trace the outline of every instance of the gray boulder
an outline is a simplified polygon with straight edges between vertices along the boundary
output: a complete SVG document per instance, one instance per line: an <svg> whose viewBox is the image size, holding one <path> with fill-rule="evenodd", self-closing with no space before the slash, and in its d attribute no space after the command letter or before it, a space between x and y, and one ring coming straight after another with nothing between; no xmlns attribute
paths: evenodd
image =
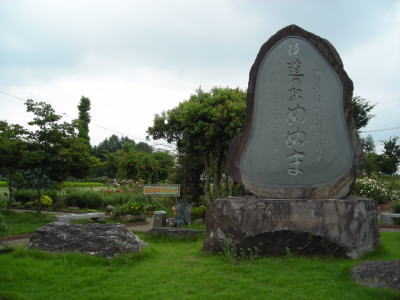
<svg viewBox="0 0 400 300"><path fill-rule="evenodd" d="M370 261L362 263L356 266L351 269L351 276L354 281L362 285L368 286L374 288L386 287L394 289L400 291L400 260L395 260L391 261Z"/></svg>
<svg viewBox="0 0 400 300"><path fill-rule="evenodd" d="M28 244L29 249L37 248L52 252L78 252L98 256L113 257L123 253L141 252L142 248L148 245L131 232L122 224L117 223L115 224L68 224L57 222L53 222L41 227L34 232Z"/></svg>

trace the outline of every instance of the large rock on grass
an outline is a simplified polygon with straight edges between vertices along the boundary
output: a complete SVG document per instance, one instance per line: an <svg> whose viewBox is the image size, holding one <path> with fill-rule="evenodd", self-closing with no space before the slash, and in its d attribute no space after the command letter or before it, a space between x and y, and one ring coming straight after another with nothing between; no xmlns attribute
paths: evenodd
<svg viewBox="0 0 400 300"><path fill-rule="evenodd" d="M29 249L37 248L52 252L78 252L92 255L110 257L125 253L140 252L147 244L127 229L124 225L116 223L117 224L68 224L57 222L53 222L41 227L34 232L28 244Z"/></svg>
<svg viewBox="0 0 400 300"><path fill-rule="evenodd" d="M396 260L392 261L370 261L362 263L352 268L351 272L351 276L354 281L362 285L368 286L374 288L386 287L394 289L400 291L400 260Z"/></svg>

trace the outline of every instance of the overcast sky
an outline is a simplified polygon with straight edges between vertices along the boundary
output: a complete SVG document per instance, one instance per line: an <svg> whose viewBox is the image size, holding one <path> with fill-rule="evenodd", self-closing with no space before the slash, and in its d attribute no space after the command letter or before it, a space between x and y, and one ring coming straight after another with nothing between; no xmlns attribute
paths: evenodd
<svg viewBox="0 0 400 300"><path fill-rule="evenodd" d="M329 40L340 54L346 71L354 83L354 94L378 104L374 110L375 117L364 130L368 131L397 127L396 129L371 133L377 142L400 134L400 1L305 1L273 1L175 0L155 1L90 0L62 1L49 0L0 1L0 119L24 125L32 116L25 112L23 101L6 95L2 92L25 99L30 98L51 103L59 114L66 113L65 119L77 118L80 96L90 97L92 103L90 130L91 144L95 145L117 131L138 141L145 138L147 128L152 125L154 114L170 109L189 97L200 86L207 90L214 86L247 88L248 74L261 45L278 30L290 24L295 24Z"/></svg>

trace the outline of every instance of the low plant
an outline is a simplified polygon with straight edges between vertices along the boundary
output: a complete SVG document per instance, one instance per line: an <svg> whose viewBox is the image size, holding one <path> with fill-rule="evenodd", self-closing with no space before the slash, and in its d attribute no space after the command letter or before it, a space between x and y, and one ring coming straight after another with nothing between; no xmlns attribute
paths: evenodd
<svg viewBox="0 0 400 300"><path fill-rule="evenodd" d="M103 187L107 186L103 183L99 182L63 182L62 186L66 188L79 187Z"/></svg>
<svg viewBox="0 0 400 300"><path fill-rule="evenodd" d="M20 203L24 204L27 202L31 202L35 201L37 195L35 190L27 189L20 189L22 190L18 190L14 191L13 196L16 202L20 202Z"/></svg>
<svg viewBox="0 0 400 300"><path fill-rule="evenodd" d="M393 213L400 213L400 200L395 200L392 204L390 208Z"/></svg>
<svg viewBox="0 0 400 300"><path fill-rule="evenodd" d="M0 187L8 187L8 185L7 181L0 181Z"/></svg>
<svg viewBox="0 0 400 300"><path fill-rule="evenodd" d="M387 201L391 200L392 196L393 196L390 190L388 185L382 181L372 177L364 177L356 180L356 192L358 195L376 200L379 203L383 203Z"/></svg>
<svg viewBox="0 0 400 300"><path fill-rule="evenodd" d="M239 247L233 242L231 237L228 237L228 238L220 240L222 250L222 254L226 261L232 264L237 264L242 260L249 259L251 260L260 258L260 251L258 247L249 248L245 248Z"/></svg>
<svg viewBox="0 0 400 300"><path fill-rule="evenodd" d="M40 199L40 203L45 206L49 207L51 206L53 202L51 197L47 195L41 195Z"/></svg>
<svg viewBox="0 0 400 300"><path fill-rule="evenodd" d="M193 207L192 209L191 216L192 219L196 219L205 218L206 206L201 206L197 207Z"/></svg>
<svg viewBox="0 0 400 300"><path fill-rule="evenodd" d="M139 202L136 202L130 201L114 208L113 212L113 216L130 215L138 216L144 213L144 204Z"/></svg>

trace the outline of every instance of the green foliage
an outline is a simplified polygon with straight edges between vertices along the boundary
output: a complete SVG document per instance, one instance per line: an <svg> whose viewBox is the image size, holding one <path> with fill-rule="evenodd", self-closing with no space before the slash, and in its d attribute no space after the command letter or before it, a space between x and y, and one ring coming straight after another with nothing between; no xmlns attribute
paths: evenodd
<svg viewBox="0 0 400 300"><path fill-rule="evenodd" d="M34 202L36 198L36 191L28 189L21 189L23 190L18 190L14 192L14 195L13 195L16 202L24 203L29 202Z"/></svg>
<svg viewBox="0 0 400 300"><path fill-rule="evenodd" d="M0 235L4 235L8 230L8 226L6 222L5 218L2 213L2 207L0 207Z"/></svg>
<svg viewBox="0 0 400 300"><path fill-rule="evenodd" d="M191 216L192 219L196 219L205 218L206 206L201 206L197 207L193 207L192 209Z"/></svg>
<svg viewBox="0 0 400 300"><path fill-rule="evenodd" d="M355 121L355 125L358 130L366 126L370 120L370 119L374 117L374 115L370 113L376 105L377 104L372 104L367 100L358 96L356 96L352 98L352 104L353 114Z"/></svg>
<svg viewBox="0 0 400 300"><path fill-rule="evenodd" d="M380 168L380 162L381 158L380 155L377 154L373 152L368 152L364 154L364 163L362 169L368 176L370 176L375 173L379 172Z"/></svg>
<svg viewBox="0 0 400 300"><path fill-rule="evenodd" d="M45 194L41 195L40 200L41 204L46 206L49 207L51 206L53 202L51 197L47 195L43 195Z"/></svg>
<svg viewBox="0 0 400 300"><path fill-rule="evenodd" d="M61 123L61 116L56 114L51 105L44 102L34 102L32 99L25 102L28 112L34 113L34 119L28 123L36 129L29 133L29 138L28 149L30 153L25 158L25 167L30 171L24 173L24 177L30 177L27 181L29 187L33 188L37 193L37 199L39 199L44 189L55 183L60 183L70 174L72 175L83 176L94 162L89 155L89 150L83 139L77 137L76 131L77 123ZM37 201L37 211L40 212L41 206L39 201Z"/></svg>
<svg viewBox="0 0 400 300"><path fill-rule="evenodd" d="M78 126L78 137L83 139L88 146L90 147L89 127L90 119L91 119L89 113L91 106L90 99L82 96L80 100L80 104L78 106L79 113Z"/></svg>
<svg viewBox="0 0 400 300"><path fill-rule="evenodd" d="M0 121L0 171L7 176L9 196L7 208L10 209L11 207L13 197L12 196L14 186L14 182L16 181L17 174L20 169L23 168L24 157L26 156L27 144L27 131L21 126L17 124L9 124L5 121Z"/></svg>
<svg viewBox="0 0 400 300"><path fill-rule="evenodd" d="M375 144L372 135L368 135L368 136L364 138L360 137L360 143L361 141L362 150L365 152L363 153L368 153L375 152Z"/></svg>
<svg viewBox="0 0 400 300"><path fill-rule="evenodd" d="M226 238L228 239L224 239L220 240L220 244L222 249L222 255L227 262L231 264L239 264L241 260L250 259L259 259L260 257L260 253L258 248L257 247L251 248L240 248L236 246L230 237Z"/></svg>
<svg viewBox="0 0 400 300"><path fill-rule="evenodd" d="M393 213L400 213L400 199L396 200L392 203L392 204L390 208Z"/></svg>
<svg viewBox="0 0 400 300"><path fill-rule="evenodd" d="M381 171L387 174L392 175L397 171L399 163L400 163L400 144L397 143L399 139L399 137L391 137L386 141L384 141L384 150L383 159L381 163Z"/></svg>
<svg viewBox="0 0 400 300"><path fill-rule="evenodd" d="M117 178L127 178L136 181L142 181L145 183L157 183L166 181L174 165L174 158L169 154L165 152L160 152L148 153L134 150L129 152L117 151L109 155L117 168Z"/></svg>
<svg viewBox="0 0 400 300"><path fill-rule="evenodd" d="M106 208L108 204L109 205L116 206L130 201L135 202L145 202L146 198L143 194L129 193L109 191L101 192L91 191L71 190L64 195L64 199L66 206L70 207L74 207L96 209Z"/></svg>
<svg viewBox="0 0 400 300"><path fill-rule="evenodd" d="M383 203L390 200L394 197L394 194L392 193L388 184L376 177L366 177L362 178L357 178L356 183L355 190L358 195L376 200L379 203Z"/></svg>
<svg viewBox="0 0 400 300"><path fill-rule="evenodd" d="M0 181L0 187L8 187L8 185L7 181Z"/></svg>
<svg viewBox="0 0 400 300"><path fill-rule="evenodd" d="M193 195L192 202L198 203L201 191L200 184L200 175L205 174L205 185L204 189L208 202L210 198L210 179L214 178L214 188L216 196L220 193L219 189L226 159L230 140L240 132L245 118L245 92L239 89L221 88L213 88L208 92L198 89L195 94L191 96L189 100L183 102L173 109L155 116L152 127L148 128L147 132L155 139L165 139L169 142L176 142L178 153L178 163L183 169L180 174L180 180L187 189L184 193Z"/></svg>
<svg viewBox="0 0 400 300"><path fill-rule="evenodd" d="M129 201L125 203L114 208L113 212L113 216L130 215L136 215L134 216L140 215L144 213L144 203L140 202L137 202Z"/></svg>
<svg viewBox="0 0 400 300"><path fill-rule="evenodd" d="M64 188L68 188L85 187L105 187L105 185L104 183L96 182L63 182L62 185Z"/></svg>

